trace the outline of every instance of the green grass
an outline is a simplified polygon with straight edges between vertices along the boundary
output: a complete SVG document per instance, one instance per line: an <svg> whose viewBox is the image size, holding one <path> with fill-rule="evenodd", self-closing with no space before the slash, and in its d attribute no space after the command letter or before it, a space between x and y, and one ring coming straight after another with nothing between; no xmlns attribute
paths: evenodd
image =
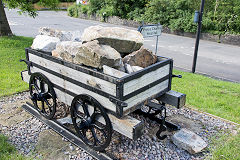
<svg viewBox="0 0 240 160"><path fill-rule="evenodd" d="M28 85L24 82L21 79L20 71L21 73L21 71L26 69L26 64L22 62L21 64L18 59L25 59L25 48L31 46L32 42L32 38L13 36L15 37L0 37L0 97L2 96L9 95L28 89Z"/></svg>
<svg viewBox="0 0 240 160"><path fill-rule="evenodd" d="M25 157L20 154L17 153L17 151L14 146L8 143L7 138L8 137L3 136L5 135L0 134L0 159L3 160L24 160L29 159Z"/></svg>
<svg viewBox="0 0 240 160"><path fill-rule="evenodd" d="M239 153L240 147L240 133L235 136L230 136L226 134L225 135L221 135L218 137L214 137L212 140L212 144L210 145L214 146L210 149L212 156L207 157L206 159L221 160L240 160L240 151Z"/></svg>
<svg viewBox="0 0 240 160"><path fill-rule="evenodd" d="M180 74L184 77L181 79L174 78L172 84L172 89L179 92L187 94L187 99L186 103L188 107L194 108L215 115L232 121L240 124L240 84L238 83L227 82L213 79L205 76L184 72L174 70L174 74Z"/></svg>

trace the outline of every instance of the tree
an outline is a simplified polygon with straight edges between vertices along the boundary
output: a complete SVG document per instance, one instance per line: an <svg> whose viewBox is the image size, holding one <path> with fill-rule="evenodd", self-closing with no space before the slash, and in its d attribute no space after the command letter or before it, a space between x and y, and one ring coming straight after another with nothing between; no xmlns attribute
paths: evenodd
<svg viewBox="0 0 240 160"><path fill-rule="evenodd" d="M0 0L0 36L8 36L12 35L12 31L11 30L8 22L7 19L4 8L4 5L8 7L9 9L13 8L17 8L21 10L19 12L20 14L24 13L27 14L32 17L36 17L37 16L37 12L35 8L34 10L33 4L37 3L45 7L48 7L52 9L56 9L58 4L59 4L59 0Z"/></svg>

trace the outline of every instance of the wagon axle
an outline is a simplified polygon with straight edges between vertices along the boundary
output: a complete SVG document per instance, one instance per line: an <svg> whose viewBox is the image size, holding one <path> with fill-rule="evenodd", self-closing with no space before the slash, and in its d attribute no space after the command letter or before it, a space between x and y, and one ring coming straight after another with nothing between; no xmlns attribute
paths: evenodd
<svg viewBox="0 0 240 160"><path fill-rule="evenodd" d="M144 111L141 109L135 111L136 114L142 115L147 118L148 118L153 121L154 121L161 125L160 126L156 134L157 138L161 139L159 140L163 140L168 136L166 135L162 135L162 132L166 131L168 129L175 130L179 130L180 128L181 127L177 125L170 122L166 121L166 108L165 103L160 102L158 103L160 104L149 101L148 100L148 104L145 106L148 108L147 111Z"/></svg>
<svg viewBox="0 0 240 160"><path fill-rule="evenodd" d="M35 93L31 96L31 100L32 100L36 101L34 100L41 101L51 98L50 97L50 95L46 93L37 93L39 94Z"/></svg>

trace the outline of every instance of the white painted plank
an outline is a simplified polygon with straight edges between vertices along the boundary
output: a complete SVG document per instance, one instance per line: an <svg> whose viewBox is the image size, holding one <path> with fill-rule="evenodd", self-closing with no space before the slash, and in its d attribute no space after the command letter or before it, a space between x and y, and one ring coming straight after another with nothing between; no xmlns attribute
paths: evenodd
<svg viewBox="0 0 240 160"><path fill-rule="evenodd" d="M149 98L158 93L162 91L167 88L168 88L168 81L170 80L166 80L161 83L149 89L144 91L145 92L142 92L135 96L125 101L127 104L128 102L128 107L125 107L123 112L125 113L123 114L128 114L129 110L134 106L144 101L148 98Z"/></svg>
<svg viewBox="0 0 240 160"><path fill-rule="evenodd" d="M116 110L116 105L114 103L110 102L108 98L102 96L87 89L81 87L65 80L56 76L53 75L47 72L35 67L31 67L31 71L32 73L39 72L43 74L53 83L59 86L76 94L77 95L82 94L86 94L90 95L99 101L105 108L115 112ZM64 101L61 99L66 97L65 96L61 97L56 93L57 96L60 101Z"/></svg>
<svg viewBox="0 0 240 160"><path fill-rule="evenodd" d="M29 53L29 59L30 61L40 65L51 70L61 74L62 75L69 77L75 80L78 80L83 83L102 90L103 91L108 93L114 96L116 96L116 85L112 83L101 79L79 71L73 69L57 63L51 61L41 57L37 56L33 54Z"/></svg>
<svg viewBox="0 0 240 160"><path fill-rule="evenodd" d="M166 65L154 71L147 73L139 78L137 79L132 80L124 84L124 96L141 88L147 85L160 79L169 74L170 65L168 65L170 64Z"/></svg>

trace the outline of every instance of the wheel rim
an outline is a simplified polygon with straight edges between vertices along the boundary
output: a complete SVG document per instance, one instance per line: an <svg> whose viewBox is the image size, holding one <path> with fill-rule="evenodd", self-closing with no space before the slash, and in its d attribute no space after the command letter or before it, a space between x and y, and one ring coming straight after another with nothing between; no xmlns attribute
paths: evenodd
<svg viewBox="0 0 240 160"><path fill-rule="evenodd" d="M45 76L40 73L33 73L31 76L29 84L29 87L31 99L32 100L35 107L40 113L41 114L48 119L52 119L55 114L56 110L56 97L52 84Z"/></svg>
<svg viewBox="0 0 240 160"><path fill-rule="evenodd" d="M76 97L75 97L72 103L71 110L71 115L74 127L76 131L78 136L82 139L84 143L88 145L92 148L98 151L101 151L105 149L109 144L111 140L112 130L111 122L110 122L109 118L104 109L95 99L90 96L86 95L80 95ZM96 120L100 119L101 123Z"/></svg>

